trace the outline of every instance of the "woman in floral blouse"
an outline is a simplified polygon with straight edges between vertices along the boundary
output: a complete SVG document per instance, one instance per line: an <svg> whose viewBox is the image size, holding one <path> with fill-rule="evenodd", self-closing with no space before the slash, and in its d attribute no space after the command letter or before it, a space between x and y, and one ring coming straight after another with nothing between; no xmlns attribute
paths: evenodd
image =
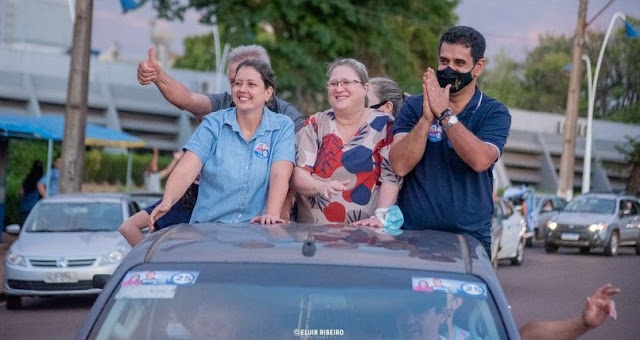
<svg viewBox="0 0 640 340"><path fill-rule="evenodd" d="M367 94L370 90L369 79L365 65L354 59L346 58L337 60L330 64L328 70L327 92L331 109L317 113L310 117L296 136L296 163L291 184L293 189L297 192L298 212L297 222L318 223L353 223L370 226L383 227L382 222L374 216L374 211L395 204L401 180L393 171L388 160L388 152L393 136L392 131L393 117L384 112L368 108Z"/></svg>

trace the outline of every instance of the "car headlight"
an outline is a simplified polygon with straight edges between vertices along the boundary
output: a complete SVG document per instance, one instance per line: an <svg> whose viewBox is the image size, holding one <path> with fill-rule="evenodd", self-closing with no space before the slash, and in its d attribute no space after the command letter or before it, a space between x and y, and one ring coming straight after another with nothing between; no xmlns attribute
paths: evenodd
<svg viewBox="0 0 640 340"><path fill-rule="evenodd" d="M598 232L602 230L606 229L607 225L604 223L599 223L595 224L591 224L588 228L589 231L592 232Z"/></svg>
<svg viewBox="0 0 640 340"><path fill-rule="evenodd" d="M102 256L100 260L99 265L105 265L117 263L121 261L124 257L124 252L121 250L116 250L108 253Z"/></svg>
<svg viewBox="0 0 640 340"><path fill-rule="evenodd" d="M6 262L11 265L20 266L25 266L26 268L27 264L26 261L24 257L13 252L9 251L6 257Z"/></svg>
<svg viewBox="0 0 640 340"><path fill-rule="evenodd" d="M551 230L555 230L557 227L557 223L552 221L549 221L547 224L547 228Z"/></svg>

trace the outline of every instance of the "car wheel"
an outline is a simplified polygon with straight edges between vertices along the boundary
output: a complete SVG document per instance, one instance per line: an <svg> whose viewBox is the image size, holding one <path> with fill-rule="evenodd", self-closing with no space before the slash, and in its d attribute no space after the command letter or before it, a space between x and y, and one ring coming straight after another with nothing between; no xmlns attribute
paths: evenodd
<svg viewBox="0 0 640 340"><path fill-rule="evenodd" d="M558 246L554 244L549 243L545 243L545 251L548 253L556 253L558 249Z"/></svg>
<svg viewBox="0 0 640 340"><path fill-rule="evenodd" d="M640 238L636 241L635 250L636 255L640 255Z"/></svg>
<svg viewBox="0 0 640 340"><path fill-rule="evenodd" d="M10 295L6 295L6 309L13 310L20 309L22 305L21 302L21 296Z"/></svg>
<svg viewBox="0 0 640 340"><path fill-rule="evenodd" d="M520 265L523 263L524 259L525 241L521 239L518 245L516 256L510 259L512 265ZM530 241L531 238L526 239Z"/></svg>
<svg viewBox="0 0 640 340"><path fill-rule="evenodd" d="M580 247L580 250L579 248L581 254L588 254L590 252L591 248L592 247L586 246L582 247Z"/></svg>
<svg viewBox="0 0 640 340"><path fill-rule="evenodd" d="M618 232L614 231L611 236L609 242L605 247L604 249L604 253L608 256L613 256L617 255L619 243L619 239Z"/></svg>
<svg viewBox="0 0 640 340"><path fill-rule="evenodd" d="M533 247L533 236L531 237L526 238L526 239L525 243L526 247Z"/></svg>

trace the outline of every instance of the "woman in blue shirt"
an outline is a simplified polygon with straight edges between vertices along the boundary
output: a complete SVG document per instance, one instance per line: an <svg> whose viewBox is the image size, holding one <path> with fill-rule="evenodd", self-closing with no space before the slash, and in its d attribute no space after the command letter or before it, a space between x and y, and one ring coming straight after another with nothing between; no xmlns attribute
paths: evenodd
<svg viewBox="0 0 640 340"><path fill-rule="evenodd" d="M150 227L174 205L200 173L200 185L191 223L212 222L238 223L253 222L264 224L285 223L279 216L288 189L295 156L294 122L288 117L276 114L265 107L275 90L275 77L269 65L261 60L250 59L242 62L237 67L235 80L232 87L232 94L235 107L219 111L214 115L207 115L184 147L185 153L168 179L162 201L150 214L149 221Z"/></svg>

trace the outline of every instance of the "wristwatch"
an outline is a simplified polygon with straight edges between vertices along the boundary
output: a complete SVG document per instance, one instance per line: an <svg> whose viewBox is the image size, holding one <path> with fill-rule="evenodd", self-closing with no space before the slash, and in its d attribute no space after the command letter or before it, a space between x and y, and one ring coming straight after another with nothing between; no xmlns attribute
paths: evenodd
<svg viewBox="0 0 640 340"><path fill-rule="evenodd" d="M443 126L443 127L445 131L447 130L458 123L459 121L456 115L451 115L447 121Z"/></svg>
<svg viewBox="0 0 640 340"><path fill-rule="evenodd" d="M442 124L444 119L448 118L446 117L451 117L453 113L451 108L446 108L440 115L437 119L441 126Z"/></svg>

